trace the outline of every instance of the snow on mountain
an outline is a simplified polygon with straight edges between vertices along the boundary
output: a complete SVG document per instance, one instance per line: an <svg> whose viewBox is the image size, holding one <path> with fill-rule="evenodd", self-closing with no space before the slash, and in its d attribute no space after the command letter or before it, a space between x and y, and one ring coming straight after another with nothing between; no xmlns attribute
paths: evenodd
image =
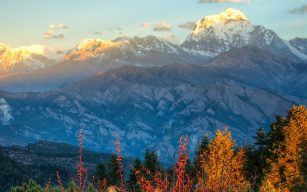
<svg viewBox="0 0 307 192"><path fill-rule="evenodd" d="M80 61L95 57L101 54L103 54L103 52L109 49L115 48L121 46L121 43L111 41L107 41L99 39L87 39L82 41L81 42L81 43L77 45L74 49L68 51L64 57L65 60L78 60Z"/></svg>
<svg viewBox="0 0 307 192"><path fill-rule="evenodd" d="M4 98L0 98L0 118L3 126L4 125L8 125L13 118L11 114L11 108L10 106Z"/></svg>
<svg viewBox="0 0 307 192"><path fill-rule="evenodd" d="M307 61L307 55L305 54L300 50L299 51L299 47L294 47L295 45L294 46L290 44L290 42L285 41L285 42L289 48L292 52L294 54L299 58L302 60Z"/></svg>
<svg viewBox="0 0 307 192"><path fill-rule="evenodd" d="M205 17L197 22L194 31L191 33L195 36L203 32L204 32L204 30L218 25L223 26L231 22L245 22L249 23L248 19L241 11L230 8L229 8L224 11L216 15L208 16Z"/></svg>
<svg viewBox="0 0 307 192"><path fill-rule="evenodd" d="M295 38L293 39L292 39L288 42L287 42L289 46L297 56L304 60L307 60L307 38Z"/></svg>
<svg viewBox="0 0 307 192"><path fill-rule="evenodd" d="M206 55L199 54L198 52L190 52L183 49L178 45L174 44L168 39L161 38L154 36L136 37L123 37L117 38L111 41L107 41L99 39L87 40L83 41L73 49L69 51L64 58L63 62L67 63L74 61L92 63L95 65L100 65L103 71L116 68L123 65L129 65L149 67L150 66L157 66L178 63L183 63L196 64L203 63L210 58Z"/></svg>
<svg viewBox="0 0 307 192"><path fill-rule="evenodd" d="M44 68L53 64L53 60L52 60L47 57L51 57L54 53L53 49L39 45L34 45L15 48L11 48L5 44L1 43L0 44L0 72L6 72L15 71L13 72L19 71L24 72Z"/></svg>
<svg viewBox="0 0 307 192"><path fill-rule="evenodd" d="M229 8L216 15L207 16L197 22L194 30L183 43L182 46L187 49L208 52L215 56L227 51L233 48L238 48L246 46L252 46L271 51L282 55L286 55L292 58L296 59L295 55L291 51L281 38L273 31L266 28L262 26L256 26L251 23L247 17L241 11Z"/></svg>

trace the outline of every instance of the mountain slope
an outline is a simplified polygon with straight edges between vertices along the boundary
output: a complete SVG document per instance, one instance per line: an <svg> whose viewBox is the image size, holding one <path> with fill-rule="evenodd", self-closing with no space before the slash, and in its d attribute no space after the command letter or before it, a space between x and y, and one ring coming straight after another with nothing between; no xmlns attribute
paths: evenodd
<svg viewBox="0 0 307 192"><path fill-rule="evenodd" d="M159 154L170 157L166 161L170 162L175 154L179 136L190 135L191 153L194 151L204 133L208 133L211 138L217 129L228 125L240 144L251 142L252 137L259 126L267 127L275 114L284 114L294 103L307 104L306 98L300 97L290 97L277 94L268 89L252 86L238 80L233 80L221 74L213 68L194 65L167 65L162 67L145 68L129 66L99 74L88 79L67 87L61 91L57 91L41 93L0 93L0 97L5 101L6 116L1 115L3 129L0 130L2 143L26 143L30 141L45 139L74 143L74 136L80 127L84 127L84 142L89 148L106 152L113 152L115 136L119 135L122 142L123 154L134 156L141 156L144 152L144 146L157 150Z"/></svg>
<svg viewBox="0 0 307 192"><path fill-rule="evenodd" d="M55 63L54 62L54 61L50 59L46 56L44 54L52 52L53 51L49 48L44 47L39 45L34 45L27 47L11 48L8 46L4 44L0 43L0 73L9 72L26 72L35 70L49 66Z"/></svg>
<svg viewBox="0 0 307 192"><path fill-rule="evenodd" d="M64 143L59 143L44 141L30 144L26 146L18 146L4 147L0 146L0 191L9 191L9 187L20 185L30 180L28 179L33 179L44 187L50 178L52 183L56 183L57 179L56 175L56 171L60 172L62 184L66 185L72 178L76 178L77 168L79 157L79 147L68 145ZM88 178L90 178L96 174L96 167L101 163L107 163L111 158L111 154L96 153L84 149L83 156L84 165L87 170ZM124 167L127 174L133 159L124 158L123 161Z"/></svg>
<svg viewBox="0 0 307 192"><path fill-rule="evenodd" d="M63 59L58 64L45 68L24 74L17 74L4 78L0 82L0 89L11 91L43 91L57 89L62 86L73 83L80 80L85 79L95 74L118 68L125 65L140 66L144 67L159 66L178 63L187 64L205 64L210 57L196 52L187 52L178 46L153 36L145 36L147 37L121 38L116 39L113 41L106 41L98 39L92 40L85 40L73 49L67 52Z"/></svg>
<svg viewBox="0 0 307 192"><path fill-rule="evenodd" d="M307 55L307 38L293 38L295 39L291 39L289 42L291 45L306 55Z"/></svg>
<svg viewBox="0 0 307 192"><path fill-rule="evenodd" d="M229 8L218 14L205 17L196 23L196 27L190 36L183 42L182 46L187 49L190 49L204 52L209 53L213 55L218 55L224 52L228 51L233 48L240 48L246 46L254 46L277 54L284 55L288 57L294 59L298 59L291 51L281 38L280 39L274 31L267 29L262 26L254 26L243 13L239 11L234 9Z"/></svg>

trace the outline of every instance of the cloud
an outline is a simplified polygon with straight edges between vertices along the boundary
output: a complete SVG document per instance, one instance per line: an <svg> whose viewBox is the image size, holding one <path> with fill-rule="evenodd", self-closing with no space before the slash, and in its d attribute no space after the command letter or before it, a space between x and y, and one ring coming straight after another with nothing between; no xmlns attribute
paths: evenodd
<svg viewBox="0 0 307 192"><path fill-rule="evenodd" d="M172 26L169 24L165 22L160 22L162 23L155 24L153 28L154 31L159 31L163 32L167 31L171 31Z"/></svg>
<svg viewBox="0 0 307 192"><path fill-rule="evenodd" d="M48 27L50 29L65 29L69 28L65 25L61 23L57 23L59 24L49 24Z"/></svg>
<svg viewBox="0 0 307 192"><path fill-rule="evenodd" d="M186 22L182 24L181 23L178 27L180 28L192 30L195 28L195 23L190 21Z"/></svg>
<svg viewBox="0 0 307 192"><path fill-rule="evenodd" d="M95 32L92 34L97 35L101 35L103 33L99 32Z"/></svg>
<svg viewBox="0 0 307 192"><path fill-rule="evenodd" d="M307 22L305 21L300 19L296 19L295 21L294 19L292 26L298 28L305 27L303 26L307 25Z"/></svg>
<svg viewBox="0 0 307 192"><path fill-rule="evenodd" d="M150 27L151 26L149 22L145 22L139 25L141 26L138 27L146 29Z"/></svg>
<svg viewBox="0 0 307 192"><path fill-rule="evenodd" d="M199 3L250 3L254 0L198 0Z"/></svg>
<svg viewBox="0 0 307 192"><path fill-rule="evenodd" d="M303 14L307 13L307 4L303 5L301 7L292 9L293 10L289 10L289 13L292 14Z"/></svg>
<svg viewBox="0 0 307 192"><path fill-rule="evenodd" d="M58 35L53 33L52 31L49 31L44 33L44 38L47 39L63 39L64 37L64 35L62 34L58 34Z"/></svg>

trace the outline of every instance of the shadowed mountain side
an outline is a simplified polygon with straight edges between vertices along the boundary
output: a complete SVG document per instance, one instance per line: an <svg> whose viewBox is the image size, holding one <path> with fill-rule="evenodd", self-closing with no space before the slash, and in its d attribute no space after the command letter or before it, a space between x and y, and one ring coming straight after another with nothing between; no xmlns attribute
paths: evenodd
<svg viewBox="0 0 307 192"><path fill-rule="evenodd" d="M229 126L234 136L240 144L250 143L257 127L267 127L276 114L284 114L293 104L306 104L307 100L303 98L284 96L262 88L224 77L211 68L194 65L168 65L161 67L144 68L128 66L98 74L88 79L66 87L58 91L39 93L1 93L1 118L3 127L0 131L2 143L24 143L43 139L75 143L74 137L79 127L84 127L84 144L91 149L107 152L113 152L115 136L119 134L125 155L140 156L144 153L144 146L153 149L157 149L158 153L168 154L166 161L170 162L175 152L179 137L183 135L190 135L190 150L192 154L204 133L212 137L216 129Z"/></svg>

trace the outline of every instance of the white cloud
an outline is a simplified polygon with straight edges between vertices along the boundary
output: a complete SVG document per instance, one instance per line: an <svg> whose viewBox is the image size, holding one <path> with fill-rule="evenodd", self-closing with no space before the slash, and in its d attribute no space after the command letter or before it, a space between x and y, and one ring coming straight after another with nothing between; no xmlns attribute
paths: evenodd
<svg viewBox="0 0 307 192"><path fill-rule="evenodd" d="M171 31L172 27L171 25L165 22L160 22L162 23L155 24L153 28L154 31L163 31L161 32L167 31Z"/></svg>
<svg viewBox="0 0 307 192"><path fill-rule="evenodd" d="M146 29L150 27L152 25L148 22L145 22L139 25L141 26L138 27Z"/></svg>
<svg viewBox="0 0 307 192"><path fill-rule="evenodd" d="M61 23L57 23L59 24L49 24L48 27L50 29L65 29L69 28L65 25Z"/></svg>
<svg viewBox="0 0 307 192"><path fill-rule="evenodd" d="M195 28L195 23L190 21L183 23L178 26L180 28L182 28L192 30Z"/></svg>
<svg viewBox="0 0 307 192"><path fill-rule="evenodd" d="M62 34L54 34L53 31L49 31L44 33L44 38L47 39L63 39L64 37L64 35Z"/></svg>
<svg viewBox="0 0 307 192"><path fill-rule="evenodd" d="M250 3L254 0L200 0L197 2L202 3Z"/></svg>

